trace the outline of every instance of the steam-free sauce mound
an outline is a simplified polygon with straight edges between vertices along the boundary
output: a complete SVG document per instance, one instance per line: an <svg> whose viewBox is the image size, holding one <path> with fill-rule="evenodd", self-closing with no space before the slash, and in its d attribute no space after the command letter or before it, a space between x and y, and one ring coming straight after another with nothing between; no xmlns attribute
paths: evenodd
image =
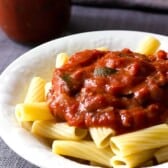
<svg viewBox="0 0 168 168"><path fill-rule="evenodd" d="M60 68L56 68L52 80L52 88L48 95L48 103L53 115L66 121L71 125L79 127L110 127L116 130L117 134L134 131L139 129L166 122L168 119L168 66L167 53L163 51L159 51L155 56L147 56L132 52L128 48L121 51L109 51L87 50L77 53L70 58L67 64L64 65Z"/></svg>

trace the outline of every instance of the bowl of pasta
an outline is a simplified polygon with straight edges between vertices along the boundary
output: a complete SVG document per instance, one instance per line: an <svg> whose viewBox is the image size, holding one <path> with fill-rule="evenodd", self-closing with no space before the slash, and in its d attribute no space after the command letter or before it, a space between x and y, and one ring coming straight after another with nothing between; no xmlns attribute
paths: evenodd
<svg viewBox="0 0 168 168"><path fill-rule="evenodd" d="M128 31L97 31L73 35L54 40L41 45L33 49L21 56L10 65L6 69L0 76L1 81L0 86L1 95L0 98L0 135L9 147L25 159L40 167L52 168L56 165L61 168L83 168L106 167L118 168L119 167L127 168L142 167L168 167L168 107L167 103L168 93L168 78L167 74L168 70L168 45L167 47L168 40L166 36L144 32Z"/></svg>

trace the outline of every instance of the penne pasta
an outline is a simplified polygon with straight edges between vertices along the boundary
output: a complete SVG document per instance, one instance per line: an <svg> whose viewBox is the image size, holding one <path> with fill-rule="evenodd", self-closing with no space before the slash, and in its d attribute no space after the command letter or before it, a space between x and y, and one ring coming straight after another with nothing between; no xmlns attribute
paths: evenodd
<svg viewBox="0 0 168 168"><path fill-rule="evenodd" d="M154 159L154 157L152 158L149 160L148 160L141 164L141 167L146 167L153 166L154 165L156 161Z"/></svg>
<svg viewBox="0 0 168 168"><path fill-rule="evenodd" d="M159 48L160 44L159 39L158 41L155 37L149 36L148 36L142 40L139 45L137 49L137 52L143 54L147 55L151 55L155 53L158 48Z"/></svg>
<svg viewBox="0 0 168 168"><path fill-rule="evenodd" d="M96 168L97 168L100 167L98 168L103 168L105 166L103 165L93 161L90 161L90 165L95 166L96 166Z"/></svg>
<svg viewBox="0 0 168 168"><path fill-rule="evenodd" d="M34 77L31 81L29 87L25 98L24 103L30 103L39 102L43 102L45 100L44 87L46 83L45 80L39 77Z"/></svg>
<svg viewBox="0 0 168 168"><path fill-rule="evenodd" d="M23 122L23 121L27 121L44 120L50 120L54 119L53 115L52 115L48 106L46 102L39 102L41 103L21 104L17 104L15 110L15 115L18 121Z"/></svg>
<svg viewBox="0 0 168 168"><path fill-rule="evenodd" d="M24 103L29 103L40 102L44 101L44 86L46 82L45 81L45 80L39 77L36 77L32 78L32 79L29 85L29 87L27 93L25 97ZM21 127L22 127L29 131L31 130L32 122L26 121L18 121ZM19 117L16 118L19 119Z"/></svg>
<svg viewBox="0 0 168 168"><path fill-rule="evenodd" d="M147 150L159 148L163 146L168 145L168 125L166 124L159 124L161 125L154 126L141 130L130 133L125 134L117 136L111 138L111 142L110 143L112 151L117 155L125 156L141 152Z"/></svg>
<svg viewBox="0 0 168 168"><path fill-rule="evenodd" d="M56 62L55 66L56 68L60 68L62 66L66 63L67 63L67 62L69 59L69 57L67 53L59 53L56 58Z"/></svg>
<svg viewBox="0 0 168 168"><path fill-rule="evenodd" d="M32 133L37 134L43 137L54 139L71 140L79 140L84 138L87 134L87 129L83 129L72 126L70 126L66 123L57 123L54 121L35 121L33 124L32 129Z"/></svg>
<svg viewBox="0 0 168 168"><path fill-rule="evenodd" d="M110 161L111 159L114 155L111 151L110 148L100 149L97 148L95 144L91 141L70 141L56 140L53 142L52 149L53 153L62 155L67 156L78 158L86 160L93 161L100 164L107 166L112 166Z"/></svg>
<svg viewBox="0 0 168 168"><path fill-rule="evenodd" d="M96 49L96 50L103 51L107 51L109 49L105 47L99 47L97 48Z"/></svg>
<svg viewBox="0 0 168 168"><path fill-rule="evenodd" d="M157 151L156 152L154 155L158 163L160 163L168 161L168 146L165 146L161 148Z"/></svg>
<svg viewBox="0 0 168 168"><path fill-rule="evenodd" d="M109 144L110 138L115 135L115 131L113 129L104 127L93 127L89 128L89 131L92 138L94 142L98 148L104 148L108 146Z"/></svg>
<svg viewBox="0 0 168 168"><path fill-rule="evenodd" d="M20 126L28 131L31 131L32 126L32 122L30 121L24 121L22 122L23 121L19 122Z"/></svg>
<svg viewBox="0 0 168 168"><path fill-rule="evenodd" d="M155 150L146 150L148 151L143 151L139 153L135 153L131 155L125 156L121 156L117 155L115 156L111 159L112 165L113 167L118 168L133 168L137 166L142 164L147 161L153 157L153 154Z"/></svg>

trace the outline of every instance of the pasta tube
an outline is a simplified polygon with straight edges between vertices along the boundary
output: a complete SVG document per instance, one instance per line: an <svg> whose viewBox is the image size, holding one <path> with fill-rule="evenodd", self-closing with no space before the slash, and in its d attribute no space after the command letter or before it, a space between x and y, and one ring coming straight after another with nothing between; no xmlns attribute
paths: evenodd
<svg viewBox="0 0 168 168"><path fill-rule="evenodd" d="M166 147L163 147L157 151L156 152L154 155L158 163L160 163L168 161L168 146L164 146Z"/></svg>
<svg viewBox="0 0 168 168"><path fill-rule="evenodd" d="M115 135L115 131L114 130L110 128L100 127L92 127L88 129L90 130L89 131L92 138L94 142L98 148L104 148L108 146L109 144L109 143L111 136L114 136Z"/></svg>
<svg viewBox="0 0 168 168"><path fill-rule="evenodd" d="M44 101L44 86L46 82L45 81L45 80L39 77L33 77L31 81L26 95L25 98L24 103L31 103L40 102ZM29 131L31 130L32 122L26 121L22 121L18 120L18 122L20 125L22 127ZM19 119L19 117L16 118Z"/></svg>
<svg viewBox="0 0 168 168"><path fill-rule="evenodd" d="M62 155L67 156L78 158L86 160L93 161L106 166L112 166L110 161L111 159L114 155L111 151L110 148L100 149L97 148L95 144L91 141L68 141L56 140L53 142L52 149L53 153Z"/></svg>
<svg viewBox="0 0 168 168"><path fill-rule="evenodd" d="M25 98L24 103L28 103L41 102L45 100L44 87L46 83L45 80L41 79L43 78L38 77L34 77L31 81L29 86L28 91Z"/></svg>
<svg viewBox="0 0 168 168"><path fill-rule="evenodd" d="M31 131L32 126L32 122L28 121L22 121L24 122L19 122L20 126L28 131Z"/></svg>
<svg viewBox="0 0 168 168"><path fill-rule="evenodd" d="M151 55L155 53L158 48L159 48L160 44L159 39L158 41L155 37L149 36L148 36L144 39L142 40L144 41L141 41L137 49L137 52L143 54L147 55Z"/></svg>
<svg viewBox="0 0 168 168"><path fill-rule="evenodd" d="M15 109L15 113L17 120L21 122L22 121L27 121L44 120L50 120L54 119L46 102L41 102L39 103L23 104L17 104Z"/></svg>
<svg viewBox="0 0 168 168"><path fill-rule="evenodd" d="M110 143L112 151L117 155L120 155L125 156L130 155L134 153L138 153L143 151L162 147L168 145L168 125L166 124L162 124L154 126L148 128L130 133L125 134L118 136L112 137Z"/></svg>
<svg viewBox="0 0 168 168"><path fill-rule="evenodd" d="M154 157L150 158L152 159L146 161L142 164L141 165L142 167L146 167L153 166L155 163Z"/></svg>
<svg viewBox="0 0 168 168"><path fill-rule="evenodd" d="M37 134L44 137L54 139L74 140L79 140L84 138L87 134L87 129L83 129L72 126L70 126L66 123L58 123L51 121L35 121L33 124L32 129L32 133Z"/></svg>
<svg viewBox="0 0 168 168"><path fill-rule="evenodd" d="M100 167L98 168L103 168L103 165L95 162L94 161L90 161L90 163L89 164L93 166L97 166L95 167L97 168Z"/></svg>
<svg viewBox="0 0 168 168"><path fill-rule="evenodd" d="M96 49L96 50L103 51L107 51L109 49L105 47L99 47L97 48Z"/></svg>
<svg viewBox="0 0 168 168"><path fill-rule="evenodd" d="M146 161L152 158L153 156L153 154L155 150L146 150L148 151L139 152L141 153L136 153L131 155L125 156L121 156L117 155L115 156L111 159L112 165L113 167L118 168L133 168L140 165Z"/></svg>
<svg viewBox="0 0 168 168"><path fill-rule="evenodd" d="M55 67L58 68L59 68L64 65L64 64L68 62L69 57L67 53L59 53L56 58L56 63Z"/></svg>

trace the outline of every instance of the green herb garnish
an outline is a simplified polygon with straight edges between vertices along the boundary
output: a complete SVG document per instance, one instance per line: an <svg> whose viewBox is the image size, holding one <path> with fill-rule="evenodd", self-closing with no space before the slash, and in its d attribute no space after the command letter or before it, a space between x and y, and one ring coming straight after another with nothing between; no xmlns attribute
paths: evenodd
<svg viewBox="0 0 168 168"><path fill-rule="evenodd" d="M71 88L72 82L72 80L69 74L63 74L61 77L67 84L69 87L70 88Z"/></svg>
<svg viewBox="0 0 168 168"><path fill-rule="evenodd" d="M100 68L95 68L94 71L94 76L97 76L104 77L108 76L117 72L117 71L118 70L107 67L98 67Z"/></svg>

